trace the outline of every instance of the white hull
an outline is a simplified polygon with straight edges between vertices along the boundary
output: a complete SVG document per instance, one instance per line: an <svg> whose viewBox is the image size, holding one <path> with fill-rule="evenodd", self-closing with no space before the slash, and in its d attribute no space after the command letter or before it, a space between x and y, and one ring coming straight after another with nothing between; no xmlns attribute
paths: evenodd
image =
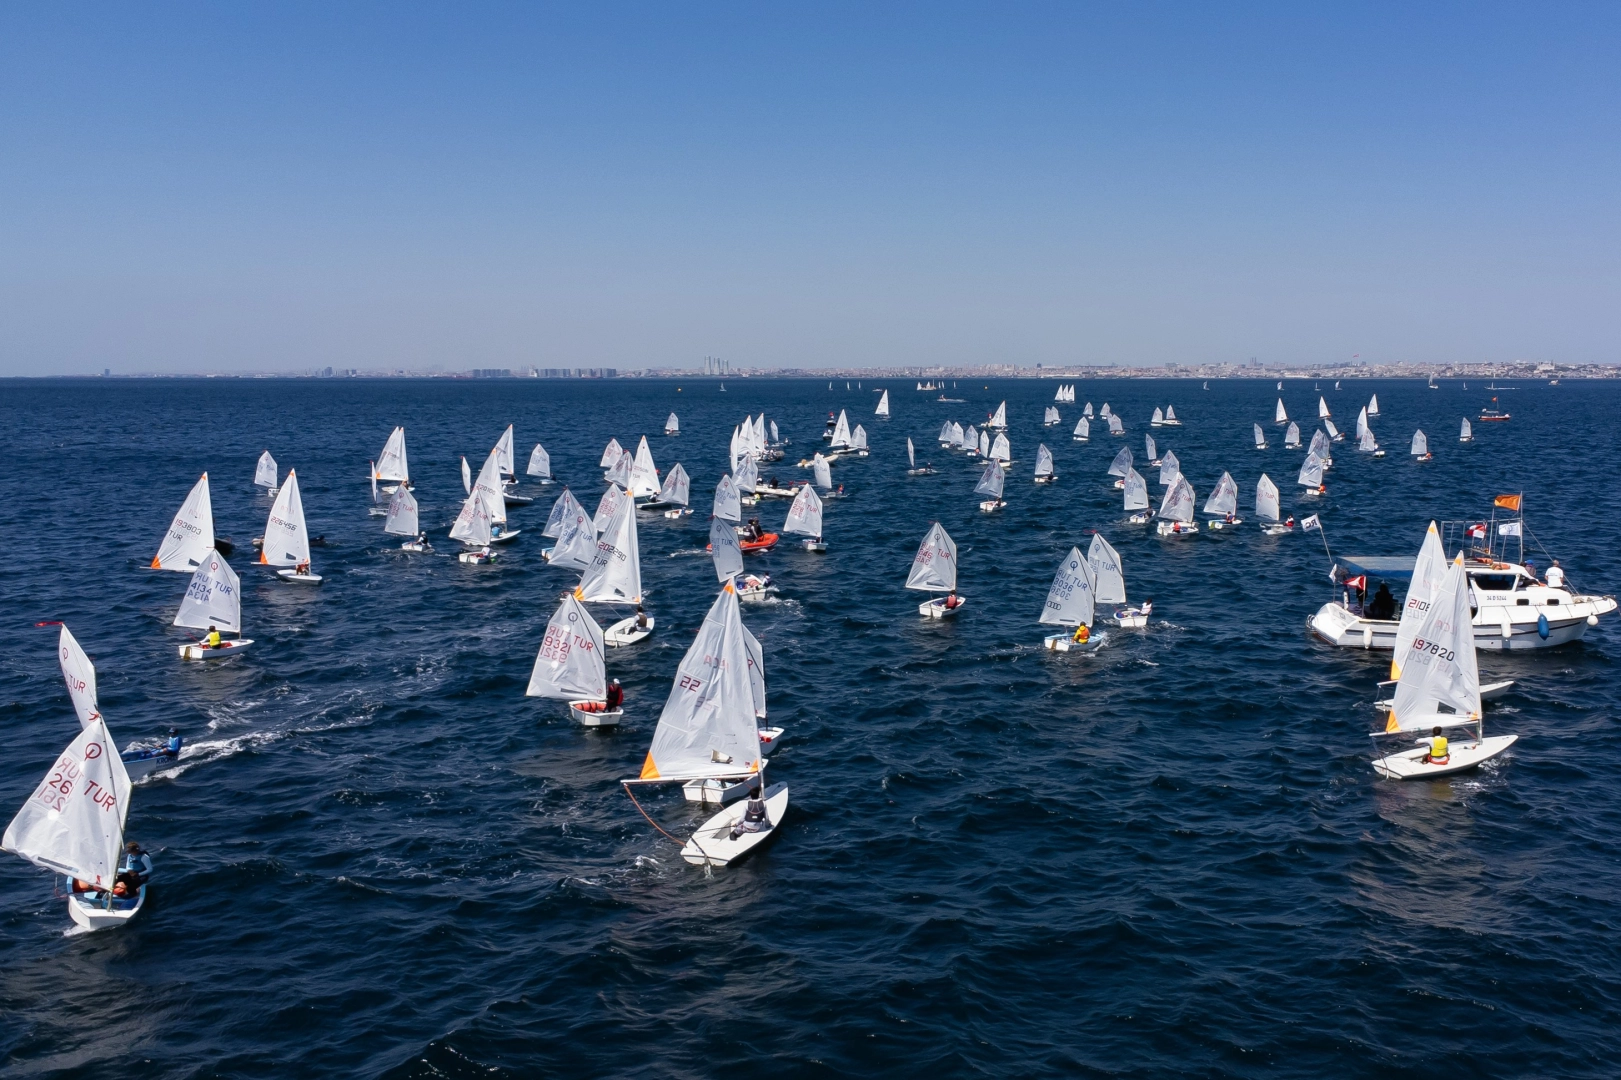
<svg viewBox="0 0 1621 1080"><path fill-rule="evenodd" d="M979 503L979 509L984 512L989 513L994 512L1006 505L1004 501L1000 500L987 500Z"/></svg>
<svg viewBox="0 0 1621 1080"><path fill-rule="evenodd" d="M504 545L510 543L521 535L522 529L516 529L509 532L504 532L491 536L490 545Z"/></svg>
<svg viewBox="0 0 1621 1080"><path fill-rule="evenodd" d="M400 550L412 553L429 553L433 550L430 544L413 541L405 541L400 546Z"/></svg>
<svg viewBox="0 0 1621 1080"><path fill-rule="evenodd" d="M1156 531L1160 537L1169 537L1195 535L1199 532L1198 526L1190 522L1161 521L1158 525Z"/></svg>
<svg viewBox="0 0 1621 1080"><path fill-rule="evenodd" d="M747 802L741 801L723 809L703 824L682 849L682 856L689 863L695 865L725 866L741 858L750 851L776 834L788 807L789 791L786 784L776 784L765 789L766 813L770 828L762 832L742 833L734 840L730 834L733 826L742 818Z"/></svg>
<svg viewBox="0 0 1621 1080"><path fill-rule="evenodd" d="M967 603L965 599L959 595L957 604L953 607L946 607L946 598L938 598L925 602L918 607L920 615L937 619L941 619L955 617Z"/></svg>
<svg viewBox="0 0 1621 1080"><path fill-rule="evenodd" d="M1479 740L1449 740L1448 757L1445 763L1432 763L1425 760L1428 755L1428 746L1423 746L1374 760L1373 768L1384 777L1401 780L1426 779L1448 775L1474 768L1502 753L1517 741L1517 735L1487 737Z"/></svg>
<svg viewBox="0 0 1621 1080"><path fill-rule="evenodd" d="M324 579L319 575L311 573L300 574L291 569L277 570L277 575L281 580L291 583L304 585L319 586Z"/></svg>
<svg viewBox="0 0 1621 1080"><path fill-rule="evenodd" d="M1094 633L1084 642L1075 642L1072 632L1065 632L1046 636L1043 640L1044 647L1048 650L1058 652L1081 651L1093 651L1105 640L1107 635L1102 633Z"/></svg>
<svg viewBox="0 0 1621 1080"><path fill-rule="evenodd" d="M1112 617L1118 626L1126 628L1145 628L1151 609L1148 605L1141 608L1131 607L1117 610Z"/></svg>
<svg viewBox="0 0 1621 1080"><path fill-rule="evenodd" d="M763 576L749 575L740 581L735 582L736 593L740 599L764 599L767 595L770 584L770 576Z"/></svg>
<svg viewBox="0 0 1621 1080"><path fill-rule="evenodd" d="M757 789L760 778L756 775L742 780L722 780L710 779L689 781L682 786L683 797L689 802L719 806L725 806Z"/></svg>
<svg viewBox="0 0 1621 1080"><path fill-rule="evenodd" d="M464 551L458 555L458 561L464 564L473 565L479 565L491 563L498 557L498 552L479 550L477 551Z"/></svg>
<svg viewBox="0 0 1621 1080"><path fill-rule="evenodd" d="M1214 531L1221 531L1231 529L1235 529L1243 523L1242 519L1234 518L1231 522L1224 519L1215 519L1207 520L1206 525L1207 529Z"/></svg>
<svg viewBox="0 0 1621 1080"><path fill-rule="evenodd" d="M600 705L601 703L578 701L579 702L568 702L571 716L586 727L602 727L617 726L623 718L623 708L607 711L599 708L594 710L582 707L589 705Z"/></svg>
<svg viewBox="0 0 1621 1080"><path fill-rule="evenodd" d="M1515 685L1515 680L1503 680L1485 684L1480 687L1480 697L1483 703L1500 699ZM1375 708L1380 711L1387 712L1393 707L1393 699L1383 699L1375 702Z"/></svg>
<svg viewBox="0 0 1621 1080"><path fill-rule="evenodd" d="M644 640L652 634L656 621L655 617L647 616L645 627L638 627L636 617L632 616L613 624L604 630L604 642L609 647L621 647L635 644Z"/></svg>
<svg viewBox="0 0 1621 1080"><path fill-rule="evenodd" d="M826 542L820 539L806 539L801 542L801 546L805 551L813 553L826 553L828 549Z"/></svg>
<svg viewBox="0 0 1621 1080"><path fill-rule="evenodd" d="M374 517L386 517L389 509L385 506L374 505L369 508L369 516Z"/></svg>
<svg viewBox="0 0 1621 1080"><path fill-rule="evenodd" d="M1500 608L1482 607L1473 622L1476 648L1484 650L1526 650L1553 647L1580 640L1601 614L1615 610L1615 601L1607 597L1585 599L1570 604ZM1339 603L1330 602L1318 610L1307 623L1314 634L1328 643L1345 648L1394 650L1398 621L1363 619ZM1547 619L1547 636L1543 636L1539 628L1538 615Z"/></svg>
<svg viewBox="0 0 1621 1080"><path fill-rule="evenodd" d="M179 659L193 661L215 660L221 659L241 653L253 644L252 639L234 639L232 640L223 640L218 648L210 648L204 645L190 643L178 646Z"/></svg>
<svg viewBox="0 0 1621 1080"><path fill-rule="evenodd" d="M159 769L174 765L178 760L178 754L171 754L166 751L149 757L140 757L123 760L126 773L132 783L144 779Z"/></svg>
<svg viewBox="0 0 1621 1080"><path fill-rule="evenodd" d="M134 903L127 907L104 908L100 903L85 899L83 895L71 895L67 901L70 917L74 923L89 931L94 931L122 927L137 915L144 906L149 885L142 885L138 890Z"/></svg>

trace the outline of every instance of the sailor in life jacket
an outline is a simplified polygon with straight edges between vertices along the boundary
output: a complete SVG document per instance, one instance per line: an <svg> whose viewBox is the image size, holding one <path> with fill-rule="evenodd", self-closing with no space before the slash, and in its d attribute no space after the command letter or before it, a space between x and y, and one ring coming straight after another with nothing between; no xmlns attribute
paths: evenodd
<svg viewBox="0 0 1621 1080"><path fill-rule="evenodd" d="M1448 739L1443 735L1441 726L1434 726L1430 740L1430 749L1425 758L1426 763L1446 764L1449 759L1449 750Z"/></svg>
<svg viewBox="0 0 1621 1080"><path fill-rule="evenodd" d="M1074 642L1084 644L1088 642L1090 637L1090 628L1083 624L1076 628L1073 638Z"/></svg>
<svg viewBox="0 0 1621 1080"><path fill-rule="evenodd" d="M210 624L204 643L206 648L213 649L218 649L222 646L221 636L217 630L216 626Z"/></svg>
<svg viewBox="0 0 1621 1080"><path fill-rule="evenodd" d="M731 838L735 840L745 833L756 833L769 830L771 826L767 815L766 804L761 792L757 791L747 800L744 814L731 832Z"/></svg>

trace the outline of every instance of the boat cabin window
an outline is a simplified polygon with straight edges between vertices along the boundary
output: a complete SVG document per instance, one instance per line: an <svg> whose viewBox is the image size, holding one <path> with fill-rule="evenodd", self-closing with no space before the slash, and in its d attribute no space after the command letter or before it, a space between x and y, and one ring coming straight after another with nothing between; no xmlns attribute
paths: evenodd
<svg viewBox="0 0 1621 1080"><path fill-rule="evenodd" d="M1516 575L1510 574L1474 574L1473 581L1482 592L1508 592L1514 589L1517 579Z"/></svg>
<svg viewBox="0 0 1621 1080"><path fill-rule="evenodd" d="M1527 598L1522 597L1517 600L1517 606L1529 606L1531 601Z"/></svg>

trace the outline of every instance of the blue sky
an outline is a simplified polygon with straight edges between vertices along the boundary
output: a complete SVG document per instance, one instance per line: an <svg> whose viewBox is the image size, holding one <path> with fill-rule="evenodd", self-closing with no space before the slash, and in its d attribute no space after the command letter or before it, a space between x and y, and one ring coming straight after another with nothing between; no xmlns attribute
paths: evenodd
<svg viewBox="0 0 1621 1080"><path fill-rule="evenodd" d="M1494 4L545 5L484 5L310 4L4 5L0 22L0 374L285 369L312 366L669 366L720 354L741 366L1119 362L1550 359L1565 362L1616 361L1621 318L1619 5Z"/></svg>

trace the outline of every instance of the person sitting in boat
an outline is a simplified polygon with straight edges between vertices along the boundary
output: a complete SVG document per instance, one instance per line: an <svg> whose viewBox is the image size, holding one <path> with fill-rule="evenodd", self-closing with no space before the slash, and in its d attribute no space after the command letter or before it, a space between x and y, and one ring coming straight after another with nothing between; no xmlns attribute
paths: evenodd
<svg viewBox="0 0 1621 1080"><path fill-rule="evenodd" d="M153 868L150 856L133 840L126 844L125 851L119 870L119 877L132 879L136 886L144 885L151 876Z"/></svg>
<svg viewBox="0 0 1621 1080"><path fill-rule="evenodd" d="M1077 627L1073 636L1074 643L1084 644L1088 642L1090 638L1090 628L1083 624Z"/></svg>
<svg viewBox="0 0 1621 1080"><path fill-rule="evenodd" d="M835 497L841 498L845 496L844 485L841 484L837 486Z"/></svg>
<svg viewBox="0 0 1621 1080"><path fill-rule="evenodd" d="M959 606L962 601L952 592L945 598L943 606L949 610Z"/></svg>
<svg viewBox="0 0 1621 1080"><path fill-rule="evenodd" d="M1295 526L1295 521L1291 515L1284 521L1284 527L1288 529L1293 529Z"/></svg>
<svg viewBox="0 0 1621 1080"><path fill-rule="evenodd" d="M619 680L615 677L606 688L606 697L603 711L615 711L621 707L624 699L624 694Z"/></svg>
<svg viewBox="0 0 1621 1080"><path fill-rule="evenodd" d="M1365 617L1375 620L1391 620L1395 618L1396 610L1396 601L1389 588L1388 583L1381 582L1378 589L1373 597L1368 603Z"/></svg>
<svg viewBox="0 0 1621 1080"><path fill-rule="evenodd" d="M1320 496L1326 495L1327 492L1326 485L1320 483L1316 490L1316 494Z"/></svg>
<svg viewBox="0 0 1621 1080"><path fill-rule="evenodd" d="M759 522L758 518L751 518L745 527L744 538L745 542L756 542L760 540L763 534Z"/></svg>
<svg viewBox="0 0 1621 1080"><path fill-rule="evenodd" d="M1432 730L1432 735L1429 740L1430 748L1424 759L1426 763L1439 764L1446 764L1449 759L1449 751L1448 740L1442 733L1443 728L1436 726Z"/></svg>
<svg viewBox="0 0 1621 1080"><path fill-rule="evenodd" d="M638 630L643 630L647 629L649 625L648 618L642 606L637 604L635 618L636 620L635 625Z"/></svg>
<svg viewBox="0 0 1621 1080"><path fill-rule="evenodd" d="M1549 588L1563 588L1565 575L1557 559L1553 559L1546 573L1546 583Z"/></svg>
<svg viewBox="0 0 1621 1080"><path fill-rule="evenodd" d="M748 798L743 816L731 831L730 838L735 840L745 833L757 833L767 831L771 826L768 817L765 800L758 790Z"/></svg>
<svg viewBox="0 0 1621 1080"><path fill-rule="evenodd" d="M223 645L221 637L215 625L211 624L209 627L203 643L204 647L210 649L219 649Z"/></svg>
<svg viewBox="0 0 1621 1080"><path fill-rule="evenodd" d="M303 576L309 574L310 570L310 560L305 560L296 564L294 570L295 574Z"/></svg>

